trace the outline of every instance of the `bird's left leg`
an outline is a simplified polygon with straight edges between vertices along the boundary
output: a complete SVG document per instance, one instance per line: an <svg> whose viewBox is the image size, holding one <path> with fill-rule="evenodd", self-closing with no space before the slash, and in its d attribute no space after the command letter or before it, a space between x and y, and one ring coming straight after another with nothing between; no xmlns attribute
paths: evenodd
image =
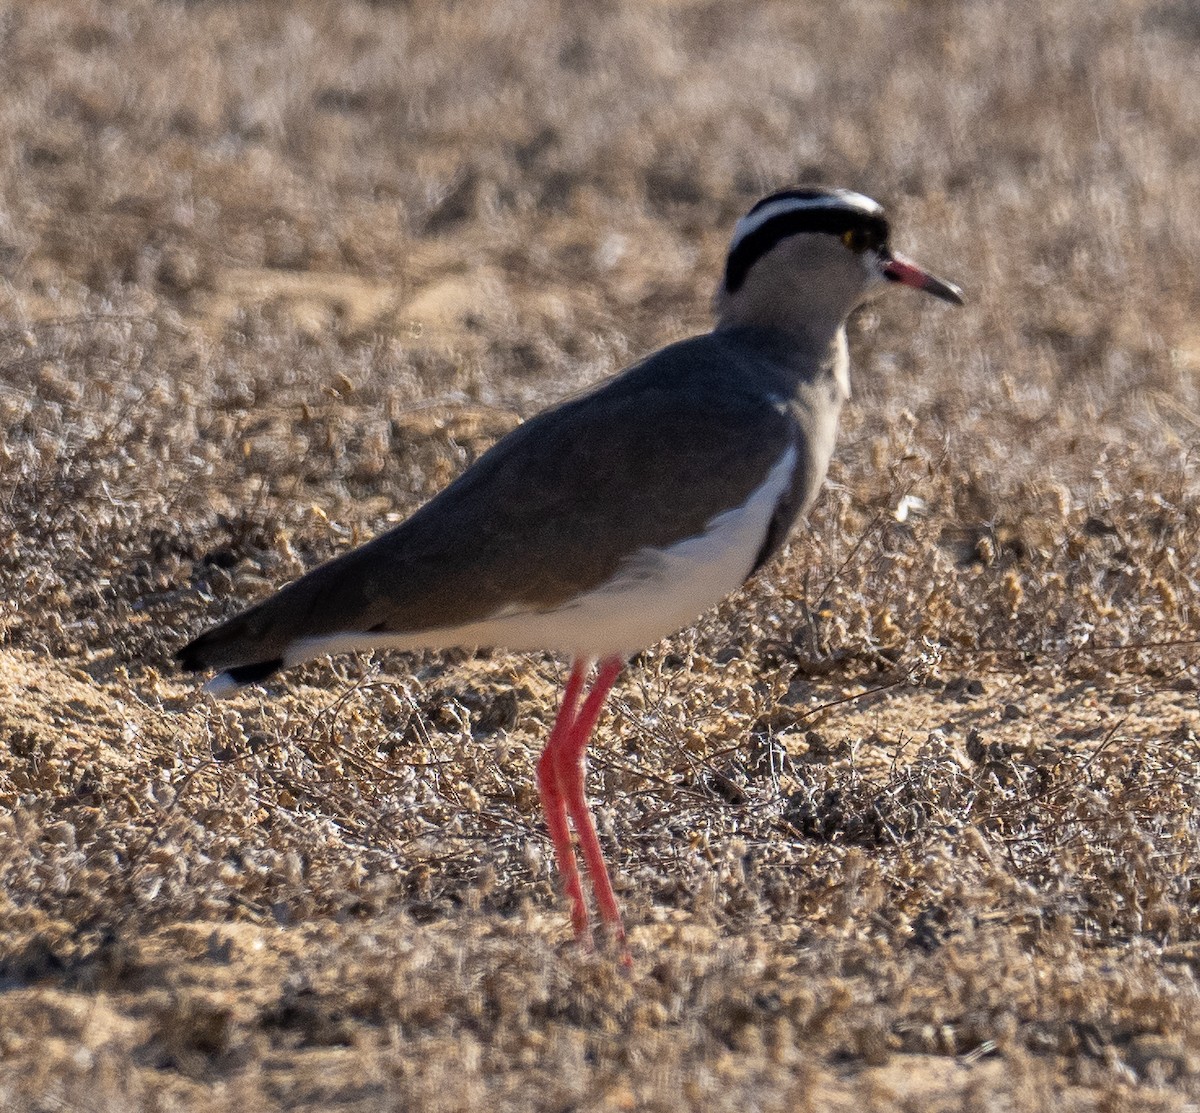
<svg viewBox="0 0 1200 1113"><path fill-rule="evenodd" d="M591 662L581 657L573 663L560 708L549 738L537 765L537 784L559 871L570 907L573 928L578 939L586 939L590 933L587 908L568 825L567 803L560 788L557 757L559 751L572 735L577 718L577 707L585 680L591 668Z"/></svg>

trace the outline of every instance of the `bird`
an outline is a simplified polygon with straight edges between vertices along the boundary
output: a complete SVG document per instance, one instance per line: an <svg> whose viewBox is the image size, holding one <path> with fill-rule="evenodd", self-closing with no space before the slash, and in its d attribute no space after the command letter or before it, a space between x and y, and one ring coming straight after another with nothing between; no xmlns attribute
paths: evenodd
<svg viewBox="0 0 1200 1113"><path fill-rule="evenodd" d="M403 523L308 572L265 599L190 641L175 653L184 671L216 671L207 688L220 695L266 680L280 670L326 654L375 649L493 648L563 654L572 660L559 708L535 769L539 794L576 940L593 945L592 925L571 834L573 826L602 929L624 947L625 929L585 791L586 751L609 692L629 658L689 625L763 568L817 497L834 449L839 414L850 392L846 322L853 310L891 282L961 306L962 290L891 250L889 219L878 201L845 188L801 187L777 191L757 201L735 225L714 301L712 331L671 343L588 391L520 423Z"/></svg>

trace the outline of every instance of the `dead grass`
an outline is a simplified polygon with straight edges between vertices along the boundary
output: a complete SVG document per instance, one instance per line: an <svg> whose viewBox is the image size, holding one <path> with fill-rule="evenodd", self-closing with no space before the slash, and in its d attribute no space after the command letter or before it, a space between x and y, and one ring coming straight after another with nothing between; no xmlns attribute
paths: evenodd
<svg viewBox="0 0 1200 1113"><path fill-rule="evenodd" d="M707 2L476 5L52 3L0 9L0 889L0 1109L1176 1110L1200 1100L1197 767L1200 300L1195 16L1185 3L804 5ZM732 220L761 191L804 178L853 185L890 203L901 248L967 286L971 304L954 315L895 294L854 323L855 392L826 494L785 558L737 598L627 670L593 758L592 792L632 929L634 972L569 947L537 811L532 765L554 707L560 663L498 654L340 659L217 707L171 670L169 654L189 633L411 511L521 418L668 340L701 328Z"/></svg>

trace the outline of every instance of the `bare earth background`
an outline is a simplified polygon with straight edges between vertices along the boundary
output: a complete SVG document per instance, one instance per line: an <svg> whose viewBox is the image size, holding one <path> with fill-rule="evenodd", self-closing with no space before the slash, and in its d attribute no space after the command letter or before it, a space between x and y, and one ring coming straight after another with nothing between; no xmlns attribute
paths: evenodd
<svg viewBox="0 0 1200 1113"><path fill-rule="evenodd" d="M1200 1103L1200 746L1198 731L1200 527L1200 17L1191 1L664 3L0 3L0 1108L14 1110L1184 1110ZM808 180L855 186L890 204L899 248L966 286L971 304L958 313L898 289L853 322L855 391L826 493L786 554L729 604L633 663L601 725L590 784L632 933L633 971L570 946L531 778L564 663L497 653L338 658L218 705L172 669L169 655L190 634L410 512L516 422L663 343L701 329L733 221L763 191Z"/></svg>

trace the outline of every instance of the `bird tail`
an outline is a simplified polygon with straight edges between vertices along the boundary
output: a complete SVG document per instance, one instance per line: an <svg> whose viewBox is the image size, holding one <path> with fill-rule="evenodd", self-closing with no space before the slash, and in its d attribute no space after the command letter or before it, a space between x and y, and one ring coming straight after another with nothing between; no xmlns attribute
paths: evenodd
<svg viewBox="0 0 1200 1113"><path fill-rule="evenodd" d="M177 651L175 657L185 671L198 672L216 669L221 671L205 685L206 690L216 695L227 695L245 686L264 681L285 665L285 645L280 645L281 638L272 637L269 616L262 613L266 608L260 605L252 608L195 638Z"/></svg>
<svg viewBox="0 0 1200 1113"><path fill-rule="evenodd" d="M321 565L255 605L195 638L174 654L184 671L196 672L213 670L218 673L205 687L214 694L226 695L244 686L262 682L277 671L318 655L332 642L380 630L377 599L365 589L369 578L362 574L362 566L373 558L370 544ZM340 648L360 648L359 644L346 644Z"/></svg>

